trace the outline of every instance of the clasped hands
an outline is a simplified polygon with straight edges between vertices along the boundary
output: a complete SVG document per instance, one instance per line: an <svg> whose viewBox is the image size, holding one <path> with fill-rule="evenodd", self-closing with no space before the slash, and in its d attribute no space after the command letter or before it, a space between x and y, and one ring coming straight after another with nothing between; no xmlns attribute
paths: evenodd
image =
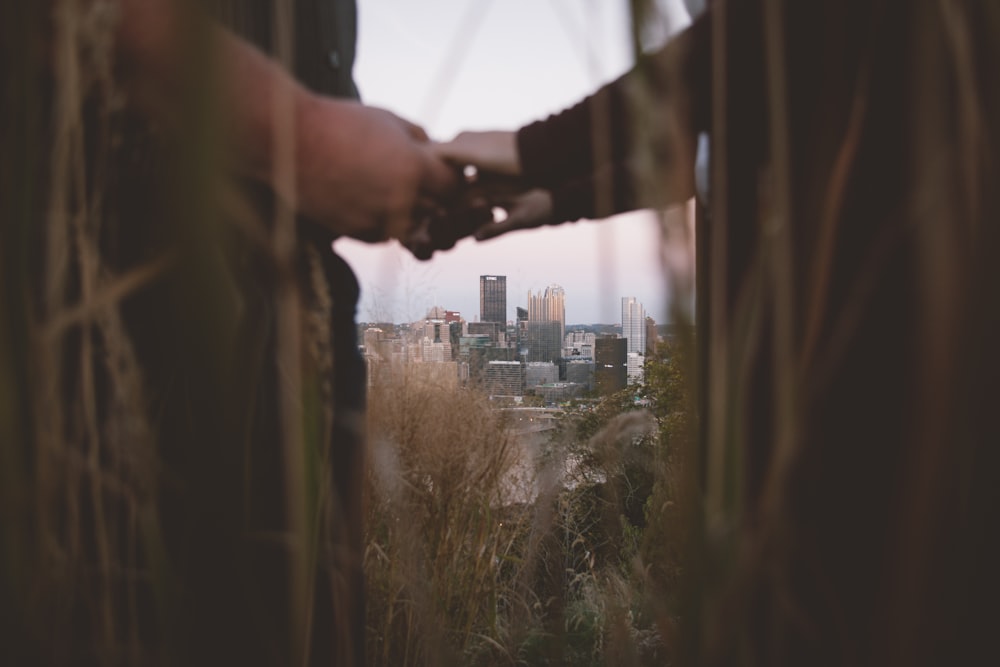
<svg viewBox="0 0 1000 667"><path fill-rule="evenodd" d="M516 133L507 131L486 131L482 132L463 132L450 142L430 144L429 148L436 157L461 170L462 183L445 204L418 217L414 225L400 241L420 260L430 259L434 251L450 249L460 239L471 235L480 241L499 236L510 231L554 224L552 198L547 190L531 187L523 182L516 142ZM498 209L504 212L498 220L496 215Z"/></svg>
<svg viewBox="0 0 1000 667"><path fill-rule="evenodd" d="M300 212L344 235L371 242L396 238L419 259L429 259L434 251L448 249L466 235L486 240L512 230L552 224L552 200L547 191L529 188L522 182L514 132L464 132L448 143L432 143L422 129L388 111L352 102L318 97L305 107L301 115L297 199ZM507 212L502 221L493 221L496 208Z"/></svg>

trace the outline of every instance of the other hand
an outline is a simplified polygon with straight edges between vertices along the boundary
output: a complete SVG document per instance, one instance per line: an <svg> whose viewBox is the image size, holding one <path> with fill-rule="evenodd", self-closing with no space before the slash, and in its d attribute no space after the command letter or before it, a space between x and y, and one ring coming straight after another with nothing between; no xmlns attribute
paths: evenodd
<svg viewBox="0 0 1000 667"><path fill-rule="evenodd" d="M302 214L341 233L366 241L380 241L389 238L404 238L412 228L415 214L435 208L452 197L460 186L460 179L455 169L433 153L422 129L386 110L365 106L355 102L313 96L310 102L300 109L298 121L297 204Z"/></svg>

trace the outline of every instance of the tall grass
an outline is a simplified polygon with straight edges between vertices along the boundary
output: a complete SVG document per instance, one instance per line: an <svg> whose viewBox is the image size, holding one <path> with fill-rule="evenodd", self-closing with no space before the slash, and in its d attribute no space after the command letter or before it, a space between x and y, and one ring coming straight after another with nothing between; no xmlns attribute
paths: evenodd
<svg viewBox="0 0 1000 667"><path fill-rule="evenodd" d="M713 2L711 206L699 222L697 347L688 339L673 371L651 370L652 422L625 394L568 414L538 459L482 397L405 379L373 391L366 496L367 647L370 663L383 665L518 664L969 664L991 652L1000 582L996 565L998 339L997 200L1000 11L993 2L916 0L909 2ZM300 269L287 210L265 220L234 196L223 174L204 29L193 22L177 135L136 118L124 103L113 69L113 1L0 2L0 623L0 663L18 665L299 664L315 640L349 634L349 609L316 617L316 580L347 590L350 555L337 552L338 533L352 530L329 485L329 358L320 345L329 296Z"/></svg>
<svg viewBox="0 0 1000 667"><path fill-rule="evenodd" d="M496 664L662 664L671 653L677 615L680 559L674 548L683 535L675 506L681 501L677 473L686 434L677 421L686 410L681 399L656 417L633 407L635 390L605 400L598 410L570 410L540 448L524 440L485 397L472 390L442 388L405 372L373 391L369 416L371 448L366 529L369 655L376 665ZM663 384L655 402L678 390L677 365L662 371L675 385ZM669 455L666 437L674 438Z"/></svg>
<svg viewBox="0 0 1000 667"><path fill-rule="evenodd" d="M368 611L370 654L376 665L452 664L461 656L489 655L504 645L508 619L503 610L523 604L512 585L512 573L517 567L515 545L523 536L523 509L505 503L506 486L513 483L519 454L498 413L491 410L485 398L470 392L443 389L405 378L397 384L377 388L372 394L369 415L372 450L368 490L366 564L369 590Z"/></svg>

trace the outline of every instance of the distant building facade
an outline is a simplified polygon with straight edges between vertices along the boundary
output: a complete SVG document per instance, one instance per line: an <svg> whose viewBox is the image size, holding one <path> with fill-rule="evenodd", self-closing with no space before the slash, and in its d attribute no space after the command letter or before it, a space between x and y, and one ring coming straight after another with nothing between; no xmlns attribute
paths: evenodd
<svg viewBox="0 0 1000 667"><path fill-rule="evenodd" d="M627 340L627 352L645 355L646 345L646 313L641 303L634 297L622 297L622 337Z"/></svg>
<svg viewBox="0 0 1000 667"><path fill-rule="evenodd" d="M528 362L525 366L525 389L536 387L545 384L552 384L559 381L559 370L557 365L551 362Z"/></svg>
<svg viewBox="0 0 1000 667"><path fill-rule="evenodd" d="M634 297L622 297L622 337L627 340L627 355L634 355L638 358L629 357L627 364L627 378L628 384L640 383L643 379L644 365L647 343L647 318L645 310L641 303Z"/></svg>
<svg viewBox="0 0 1000 667"><path fill-rule="evenodd" d="M419 340L420 350L420 360L427 362L439 362L452 361L450 326L442 319L427 319L421 323L418 332L422 334Z"/></svg>
<svg viewBox="0 0 1000 667"><path fill-rule="evenodd" d="M595 342L595 389L598 394L605 395L624 389L627 385L627 339L607 335L598 337Z"/></svg>
<svg viewBox="0 0 1000 667"><path fill-rule="evenodd" d="M493 344L502 344L505 332L505 324L495 321L484 321L480 322L471 322L467 324L468 335L488 335Z"/></svg>
<svg viewBox="0 0 1000 667"><path fill-rule="evenodd" d="M626 358L626 363L627 385L638 384L642 382L644 377L644 368L645 356L634 352L628 352Z"/></svg>
<svg viewBox="0 0 1000 667"><path fill-rule="evenodd" d="M524 380L524 368L520 361L491 361L486 364L484 378L484 387L489 394L495 396L523 396Z"/></svg>
<svg viewBox="0 0 1000 667"><path fill-rule="evenodd" d="M533 362L555 362L562 356L562 325L556 320L544 321L535 321L529 320L526 324L526 334L521 343L521 347L524 351L526 361Z"/></svg>
<svg viewBox="0 0 1000 667"><path fill-rule="evenodd" d="M566 364L566 371L565 378L566 382L580 385L585 387L589 392L595 389L595 363L593 359L569 359Z"/></svg>
<svg viewBox="0 0 1000 667"><path fill-rule="evenodd" d="M656 323L654 319L647 315L646 320L646 356L655 354L656 346L659 340L659 336Z"/></svg>
<svg viewBox="0 0 1000 667"><path fill-rule="evenodd" d="M565 292L561 286L553 284L537 295L533 295L531 291L528 292L528 321L556 321L560 324L559 337L561 341L565 331Z"/></svg>
<svg viewBox="0 0 1000 667"><path fill-rule="evenodd" d="M506 285L506 276L492 275L480 275L480 322L495 322L505 324L507 320Z"/></svg>
<svg viewBox="0 0 1000 667"><path fill-rule="evenodd" d="M563 344L563 354L564 358L581 357L593 358L594 354L594 342L596 339L596 334L590 332L580 331L573 331L565 333Z"/></svg>

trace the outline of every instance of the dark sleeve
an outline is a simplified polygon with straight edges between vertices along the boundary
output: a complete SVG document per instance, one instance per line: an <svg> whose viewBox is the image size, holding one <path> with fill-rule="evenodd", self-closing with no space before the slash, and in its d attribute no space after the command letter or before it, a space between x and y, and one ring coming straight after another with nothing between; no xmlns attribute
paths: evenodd
<svg viewBox="0 0 1000 667"><path fill-rule="evenodd" d="M642 58L632 70L567 110L521 128L517 136L518 149L524 177L529 184L550 189L575 186L574 182L590 180L593 172L610 164L617 164L633 159L636 149L636 129L645 117L655 123L654 107L662 101L673 99L688 105L695 131L707 126L710 107L710 12L706 12L688 28L658 51ZM636 97L635 90L644 89L650 94ZM638 99L649 100L653 104L637 103Z"/></svg>
<svg viewBox="0 0 1000 667"><path fill-rule="evenodd" d="M357 99L358 91L352 76L356 50L357 13L355 0L300 0L294 3L294 48L291 69L298 80L313 91L327 95ZM274 57L274 0L201 0L202 7L217 21L270 56Z"/></svg>
<svg viewBox="0 0 1000 667"><path fill-rule="evenodd" d="M600 219L619 213L641 208L638 180L635 175L632 168L625 163L617 163L600 167L590 174L576 179L566 181L551 189L553 205L553 219L557 222L566 222L584 219Z"/></svg>

